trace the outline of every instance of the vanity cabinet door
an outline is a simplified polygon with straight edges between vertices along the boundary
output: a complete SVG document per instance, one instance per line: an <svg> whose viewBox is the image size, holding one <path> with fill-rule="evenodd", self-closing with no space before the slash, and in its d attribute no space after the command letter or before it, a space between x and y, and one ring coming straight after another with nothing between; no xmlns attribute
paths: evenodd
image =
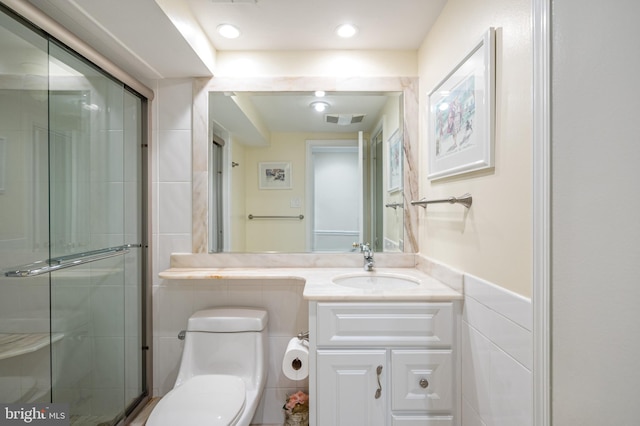
<svg viewBox="0 0 640 426"><path fill-rule="evenodd" d="M317 397L317 425L348 426L382 426L386 424L387 413L386 409L390 390L387 384L388 369L385 350L317 350L317 387L319 391Z"/></svg>
<svg viewBox="0 0 640 426"><path fill-rule="evenodd" d="M451 412L453 408L453 383L452 350L391 350L391 368L393 376L392 383L392 411L408 410L430 412Z"/></svg>

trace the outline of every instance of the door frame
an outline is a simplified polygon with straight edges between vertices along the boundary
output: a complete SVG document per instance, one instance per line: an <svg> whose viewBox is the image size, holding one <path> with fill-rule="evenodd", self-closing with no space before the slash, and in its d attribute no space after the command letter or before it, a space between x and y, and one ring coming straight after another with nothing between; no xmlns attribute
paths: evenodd
<svg viewBox="0 0 640 426"><path fill-rule="evenodd" d="M551 424L551 384L550 380L551 340L550 270L551 266L551 231L550 227L551 185L551 25L551 0L532 0L533 79L533 133L532 137L533 175L533 209L532 213L533 265L532 285L533 325L533 424L537 426L547 426Z"/></svg>

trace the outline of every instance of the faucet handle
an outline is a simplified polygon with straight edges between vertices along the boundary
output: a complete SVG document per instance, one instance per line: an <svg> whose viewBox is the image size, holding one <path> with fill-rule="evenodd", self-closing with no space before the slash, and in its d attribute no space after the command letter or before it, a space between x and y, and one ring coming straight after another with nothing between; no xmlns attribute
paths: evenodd
<svg viewBox="0 0 640 426"><path fill-rule="evenodd" d="M371 243L362 243L354 242L353 244L352 242L352 247L357 248L359 248L361 252L366 251L371 251L370 244Z"/></svg>

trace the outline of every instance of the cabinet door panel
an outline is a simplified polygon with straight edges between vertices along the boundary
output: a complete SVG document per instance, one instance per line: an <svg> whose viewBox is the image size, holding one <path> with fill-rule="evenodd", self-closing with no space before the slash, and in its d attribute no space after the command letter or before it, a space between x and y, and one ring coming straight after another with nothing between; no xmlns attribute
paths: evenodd
<svg viewBox="0 0 640 426"><path fill-rule="evenodd" d="M391 357L391 367L393 376L392 393L392 410L449 411L453 409L453 383L452 352L448 350L392 350Z"/></svg>
<svg viewBox="0 0 640 426"><path fill-rule="evenodd" d="M360 350L356 351L342 350L335 351L327 350L317 351L317 425L348 426L381 426L386 424L386 418L387 414L385 409L389 391L386 378L389 373L386 361L386 350ZM377 370L378 366L383 366L379 379L382 390L379 398L374 398L378 387L378 377Z"/></svg>

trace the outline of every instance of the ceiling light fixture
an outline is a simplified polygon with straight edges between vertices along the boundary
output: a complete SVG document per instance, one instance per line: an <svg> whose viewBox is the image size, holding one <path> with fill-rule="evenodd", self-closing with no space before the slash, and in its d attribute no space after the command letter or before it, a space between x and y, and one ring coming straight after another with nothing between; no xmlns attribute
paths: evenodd
<svg viewBox="0 0 640 426"><path fill-rule="evenodd" d="M236 27L230 24L222 24L217 27L217 29L218 33L222 36L229 39L234 39L238 37L239 37L240 33L239 29Z"/></svg>
<svg viewBox="0 0 640 426"><path fill-rule="evenodd" d="M357 27L355 25L351 24L342 24L336 28L336 33L339 37L344 38L350 38L354 36L358 31Z"/></svg>
<svg viewBox="0 0 640 426"><path fill-rule="evenodd" d="M315 101L310 104L311 109L312 108L318 112L322 112L326 110L329 106L330 105L326 102L320 101Z"/></svg>
<svg viewBox="0 0 640 426"><path fill-rule="evenodd" d="M326 95L325 91L321 90L317 90L314 92L316 97L324 97Z"/></svg>

